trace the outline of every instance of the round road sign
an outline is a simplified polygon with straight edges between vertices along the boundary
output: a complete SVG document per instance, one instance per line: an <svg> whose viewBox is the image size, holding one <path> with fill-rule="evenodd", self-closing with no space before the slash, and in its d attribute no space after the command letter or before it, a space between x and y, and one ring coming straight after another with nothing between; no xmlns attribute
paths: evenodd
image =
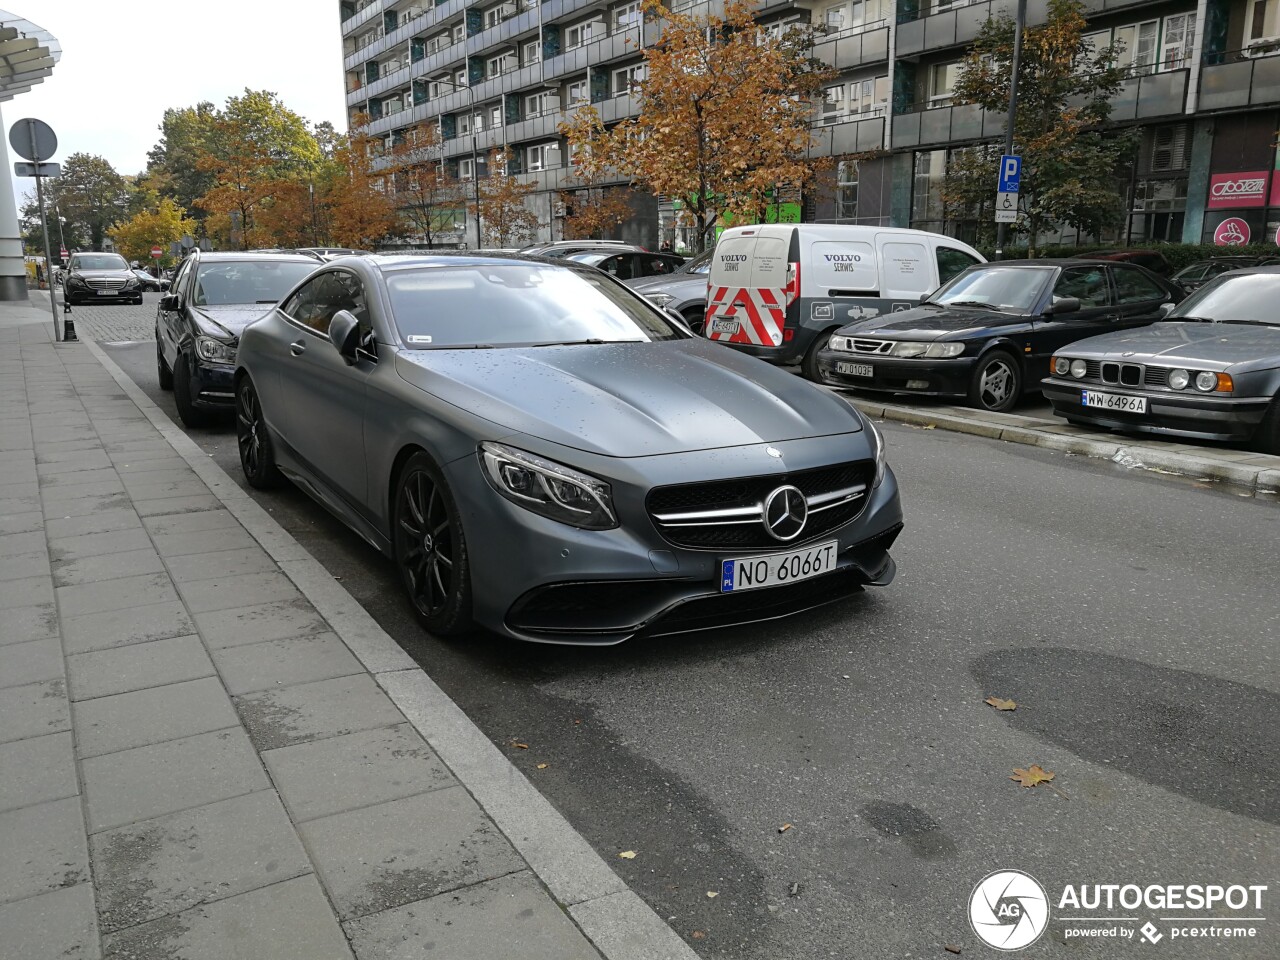
<svg viewBox="0 0 1280 960"><path fill-rule="evenodd" d="M43 121L31 117L17 121L11 128L9 135L9 142L15 153L26 160L39 163L50 159L57 152L57 138L51 127Z"/></svg>
<svg viewBox="0 0 1280 960"><path fill-rule="evenodd" d="M162 248L158 246L152 246L150 253L152 258L157 259L161 258L163 254Z"/></svg>

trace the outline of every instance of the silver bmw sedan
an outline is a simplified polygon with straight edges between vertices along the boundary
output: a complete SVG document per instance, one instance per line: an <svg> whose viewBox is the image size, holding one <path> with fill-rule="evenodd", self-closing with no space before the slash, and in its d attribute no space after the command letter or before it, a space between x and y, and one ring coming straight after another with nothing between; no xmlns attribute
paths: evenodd
<svg viewBox="0 0 1280 960"><path fill-rule="evenodd" d="M421 624L436 635L458 634L479 626L517 639L598 645L792 615L892 580L896 568L888 552L903 525L897 485L877 430L837 395L764 362L691 335L684 325L608 276L580 264L515 257L440 255L338 258L310 275L240 338L235 377L238 443L246 479L260 489L288 478L395 562Z"/></svg>

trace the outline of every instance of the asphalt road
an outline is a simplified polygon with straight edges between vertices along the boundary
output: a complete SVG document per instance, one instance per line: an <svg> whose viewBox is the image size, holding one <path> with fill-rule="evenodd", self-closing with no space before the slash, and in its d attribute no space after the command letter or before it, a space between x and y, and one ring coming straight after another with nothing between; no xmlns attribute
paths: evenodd
<svg viewBox="0 0 1280 960"><path fill-rule="evenodd" d="M1002 867L1030 871L1052 892L1069 883L1268 883L1258 938L1217 942L1163 940L1159 948L1111 940L1063 940L1065 910L1027 957L1106 957L1150 950L1153 957L1276 957L1280 951L1280 660L1280 600L1276 592L1280 509L1272 503L1026 446L884 423L891 461L902 487L908 525L895 551L900 573L894 584L816 613L765 626L592 650L519 645L488 636L443 643L416 626L389 564L294 488L254 496L328 568L663 917L707 959L943 957L951 944L968 956L995 956L968 927L968 898L978 880ZM108 345L109 354L176 420L171 394L158 391L152 342ZM235 479L241 480L231 424L190 434ZM1021 788L1008 777L1033 763L1055 772L1054 788ZM998 712L982 702L989 694L1016 700L1015 712Z"/></svg>

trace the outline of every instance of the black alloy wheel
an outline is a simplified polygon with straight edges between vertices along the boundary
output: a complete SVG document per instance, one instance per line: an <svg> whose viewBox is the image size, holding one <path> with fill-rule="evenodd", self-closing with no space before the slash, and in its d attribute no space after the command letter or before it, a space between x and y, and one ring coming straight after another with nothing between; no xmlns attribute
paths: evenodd
<svg viewBox="0 0 1280 960"><path fill-rule="evenodd" d="M822 331L814 340L806 352L801 363L801 370L804 377L813 382L820 383L824 382L818 366L818 354L828 342L830 338L831 331Z"/></svg>
<svg viewBox="0 0 1280 960"><path fill-rule="evenodd" d="M1022 391L1022 376L1019 362L1014 356L1003 350L994 350L980 358L972 376L969 392L969 401L972 406L996 412L1007 412L1018 402Z"/></svg>
<svg viewBox="0 0 1280 960"><path fill-rule="evenodd" d="M1280 395L1276 395L1272 400L1265 415L1254 433L1252 446L1260 452L1275 455L1280 455Z"/></svg>
<svg viewBox="0 0 1280 960"><path fill-rule="evenodd" d="M238 383L236 393L236 423L237 443L243 472L250 485L257 489L270 489L279 485L283 477L277 467L271 442L262 414L261 404L251 379L246 375Z"/></svg>
<svg viewBox="0 0 1280 960"><path fill-rule="evenodd" d="M469 567L465 540L452 494L436 466L425 454L418 453L406 463L397 482L394 505L394 554L407 593L420 620L429 632L442 636L463 634L472 628Z"/></svg>
<svg viewBox="0 0 1280 960"><path fill-rule="evenodd" d="M184 354L178 353L173 371L175 404L181 420L185 426L194 428L208 426L211 417L207 411L196 407L193 401L191 379L190 362Z"/></svg>
<svg viewBox="0 0 1280 960"><path fill-rule="evenodd" d="M157 374L159 386L162 390L169 391L173 390L173 372L166 361L164 357L158 329L156 335Z"/></svg>

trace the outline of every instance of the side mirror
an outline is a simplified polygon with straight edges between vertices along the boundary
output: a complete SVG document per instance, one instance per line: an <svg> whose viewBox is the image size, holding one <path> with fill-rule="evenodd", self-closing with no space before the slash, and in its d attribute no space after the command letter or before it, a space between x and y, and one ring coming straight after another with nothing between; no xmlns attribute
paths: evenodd
<svg viewBox="0 0 1280 960"><path fill-rule="evenodd" d="M1045 316L1059 316L1065 314L1077 312L1081 309L1081 303L1079 299L1074 297L1064 297L1054 301L1045 309Z"/></svg>
<svg viewBox="0 0 1280 960"><path fill-rule="evenodd" d="M1168 302L1161 304L1158 310L1159 317L1162 319L1168 316L1173 311L1175 304Z"/></svg>
<svg viewBox="0 0 1280 960"><path fill-rule="evenodd" d="M164 311L175 311L180 309L179 297L175 294L168 294L160 298L159 304L159 308Z"/></svg>
<svg viewBox="0 0 1280 960"><path fill-rule="evenodd" d="M355 316L347 310L339 310L333 316L329 325L328 334L331 341L340 354L348 364L354 364L356 360L356 351L359 344L359 325Z"/></svg>

